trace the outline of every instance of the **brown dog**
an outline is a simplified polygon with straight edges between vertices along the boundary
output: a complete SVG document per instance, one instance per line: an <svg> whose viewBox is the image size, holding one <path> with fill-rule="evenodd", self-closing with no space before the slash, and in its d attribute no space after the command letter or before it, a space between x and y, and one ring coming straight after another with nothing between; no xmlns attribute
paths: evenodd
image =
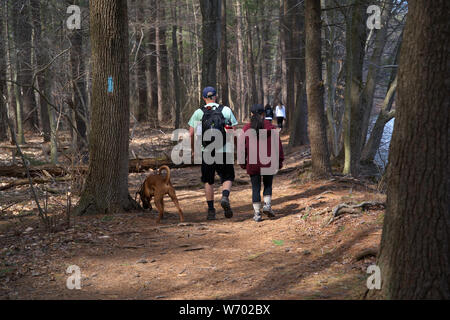
<svg viewBox="0 0 450 320"><path fill-rule="evenodd" d="M184 222L184 217L177 198L176 195L175 190L170 181L170 170L168 166L163 166L158 169L158 174L148 176L142 185L140 189L136 194L136 198L139 193L143 206L143 208L153 210L150 201L154 196L154 202L157 208L159 215L157 222L158 224L163 217L164 211L164 204L163 199L166 194L168 194L174 203L178 210L180 218L180 222ZM166 176L161 175L161 171L166 170Z"/></svg>

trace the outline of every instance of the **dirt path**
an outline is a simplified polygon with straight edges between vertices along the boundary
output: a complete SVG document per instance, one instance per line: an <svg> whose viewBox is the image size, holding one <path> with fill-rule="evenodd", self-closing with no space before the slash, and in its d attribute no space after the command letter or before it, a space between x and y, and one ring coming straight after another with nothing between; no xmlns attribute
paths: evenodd
<svg viewBox="0 0 450 320"><path fill-rule="evenodd" d="M206 222L206 205L197 167L172 170L172 181L185 214L186 222L180 225L174 204L166 197L165 204L168 213L160 225L156 225L156 212L138 212L118 215L75 218L72 229L49 235L39 231L39 224L35 216L9 220L0 219L0 299L316 299L345 299L360 298L366 288L366 268L375 261L371 255L356 262L355 257L368 248L376 248L379 242L384 211L372 210L354 215L347 215L327 226L332 208L341 202L384 201L384 196L376 192L374 186L340 178L303 184L298 181L299 172L295 170L304 159L298 150L287 157L284 174L275 177L273 203L277 218L256 224L252 219L251 191L245 171L236 166L237 181L230 196L235 217L226 220L218 202L218 221ZM20 210L33 213L33 203L29 201L27 185L2 194L1 205L5 199L25 199ZM66 286L67 277L66 270L71 265L80 266L82 290L69 290ZM130 193L134 193L147 174L130 174ZM56 199L52 208L59 209Z"/></svg>
<svg viewBox="0 0 450 320"><path fill-rule="evenodd" d="M323 181L300 186L292 183L295 173L277 177L274 192L274 208L278 217L256 224L253 220L249 186L235 186L231 197L235 215L230 221L224 218L222 212L218 209L218 221L205 222L205 207L202 189L177 191L187 222L179 225L174 205L166 198L168 215L161 225L155 225L155 213L137 213L102 217L78 218L73 229L50 236L28 233L12 238L2 234L2 283L0 289L0 297L8 299L116 299L326 299L358 298L365 289L365 270L374 260L370 258L359 262L353 261L356 254L365 248L377 246L381 231L382 211L371 211L355 216L346 216L329 226L324 227L330 217L329 213L316 215L322 211L344 201L379 200L382 196L358 185L333 181ZM82 274L82 290L67 290L65 269L71 265L80 266ZM180 181L182 172L174 170L174 181ZM197 168L186 169L195 172ZM321 195L325 191L333 192Z"/></svg>

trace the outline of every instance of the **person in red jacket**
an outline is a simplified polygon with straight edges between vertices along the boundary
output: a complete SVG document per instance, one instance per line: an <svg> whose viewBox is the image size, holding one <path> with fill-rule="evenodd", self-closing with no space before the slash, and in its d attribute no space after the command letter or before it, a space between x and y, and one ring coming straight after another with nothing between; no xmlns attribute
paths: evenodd
<svg viewBox="0 0 450 320"><path fill-rule="evenodd" d="M265 120L265 112L264 108L261 104L257 104L251 107L252 118L250 123L244 126L243 131L244 131L243 138L245 138L245 164L240 165L250 175L252 186L252 199L254 211L254 220L258 222L262 221L261 208L261 177L264 185L263 195L264 199L263 213L270 218L275 217L271 207L272 193L272 188L274 175L265 175L260 168L272 168L272 135L277 128L268 120ZM277 169L281 169L284 161L284 154L281 139L278 138L278 161L279 165ZM265 138L267 145L267 155L271 160L267 163L267 161L261 161L261 157L266 156L265 152L260 152L260 140ZM255 130L257 142L251 140L251 133L246 132L251 129ZM261 130L267 130L267 135L262 135ZM257 153L256 157L250 155L250 151ZM256 158L257 161L251 160Z"/></svg>

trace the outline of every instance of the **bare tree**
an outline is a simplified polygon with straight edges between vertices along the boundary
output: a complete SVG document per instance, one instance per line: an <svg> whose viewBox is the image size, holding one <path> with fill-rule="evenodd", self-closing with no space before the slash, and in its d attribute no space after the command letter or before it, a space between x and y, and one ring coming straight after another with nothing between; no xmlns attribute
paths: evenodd
<svg viewBox="0 0 450 320"><path fill-rule="evenodd" d="M87 214L110 213L132 209L135 205L128 192L129 132L129 115L130 111L129 98L128 25L127 0L112 1L104 0L95 0L90 2L90 27L92 58L92 118L89 145L90 162L85 184L78 204L75 211L79 215ZM107 85L112 80L112 86Z"/></svg>
<svg viewBox="0 0 450 320"><path fill-rule="evenodd" d="M331 168L330 164L325 122L325 115L323 94L324 89L322 77L321 40L321 9L320 0L306 0L305 17L306 53L306 87L307 95L309 124L308 129L311 145L312 167L314 176L328 176L331 172Z"/></svg>

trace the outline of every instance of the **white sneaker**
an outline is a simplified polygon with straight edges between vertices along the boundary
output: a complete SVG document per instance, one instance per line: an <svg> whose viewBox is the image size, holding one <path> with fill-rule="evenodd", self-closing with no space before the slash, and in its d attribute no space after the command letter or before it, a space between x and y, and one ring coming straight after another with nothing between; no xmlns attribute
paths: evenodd
<svg viewBox="0 0 450 320"><path fill-rule="evenodd" d="M265 205L263 208L263 213L267 215L270 218L276 217L275 216L271 207L272 206Z"/></svg>
<svg viewBox="0 0 450 320"><path fill-rule="evenodd" d="M255 222L260 222L262 221L262 217L260 213L255 213L254 216L254 218L253 218Z"/></svg>

